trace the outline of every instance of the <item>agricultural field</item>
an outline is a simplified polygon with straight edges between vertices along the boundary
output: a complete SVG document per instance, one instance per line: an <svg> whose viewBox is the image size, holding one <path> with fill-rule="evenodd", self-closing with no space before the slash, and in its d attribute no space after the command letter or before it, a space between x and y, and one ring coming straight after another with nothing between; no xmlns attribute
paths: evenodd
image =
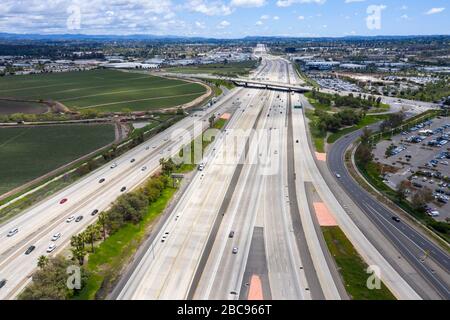
<svg viewBox="0 0 450 320"><path fill-rule="evenodd" d="M176 67L166 68L167 72L181 73L192 74L211 74L228 76L239 75L247 75L250 71L256 67L258 62L254 60L248 60L250 61L236 62L232 62L224 64L222 63L214 64L196 65L180 67Z"/></svg>
<svg viewBox="0 0 450 320"><path fill-rule="evenodd" d="M142 111L173 107L189 102L206 93L206 88L201 85L180 80L168 79L145 74L140 74L110 70L93 70L89 71L43 74L5 77L0 78L0 98L14 98L37 101L42 100L48 100L57 101L74 110L83 110L92 109L103 112Z"/></svg>
<svg viewBox="0 0 450 320"><path fill-rule="evenodd" d="M114 126L109 124L102 124L98 125L70 125L4 128L0 128L0 194L3 194L23 184L41 176L65 164L77 159L82 156L98 149L114 141L115 137Z"/></svg>
<svg viewBox="0 0 450 320"><path fill-rule="evenodd" d="M35 102L27 102L15 101L1 100L0 98L0 115L6 115L15 113L32 114L39 114L47 112L49 108L44 104L39 103Z"/></svg>

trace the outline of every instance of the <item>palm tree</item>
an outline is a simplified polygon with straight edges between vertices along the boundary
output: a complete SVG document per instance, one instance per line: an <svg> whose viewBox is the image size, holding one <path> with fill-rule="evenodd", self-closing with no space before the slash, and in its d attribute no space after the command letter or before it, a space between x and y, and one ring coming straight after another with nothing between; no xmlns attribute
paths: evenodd
<svg viewBox="0 0 450 320"><path fill-rule="evenodd" d="M47 256L43 255L41 255L38 259L38 260L37 264L38 268L42 269L48 264L49 260Z"/></svg>
<svg viewBox="0 0 450 320"><path fill-rule="evenodd" d="M99 226L96 224L91 224L93 225L89 225L85 232L87 243L88 241L91 245L91 252L94 252L94 243L99 233Z"/></svg>
<svg viewBox="0 0 450 320"><path fill-rule="evenodd" d="M101 228L102 234L103 236L103 240L107 239L106 238L106 230L107 216L105 212L101 212L98 217L98 222L97 222Z"/></svg>

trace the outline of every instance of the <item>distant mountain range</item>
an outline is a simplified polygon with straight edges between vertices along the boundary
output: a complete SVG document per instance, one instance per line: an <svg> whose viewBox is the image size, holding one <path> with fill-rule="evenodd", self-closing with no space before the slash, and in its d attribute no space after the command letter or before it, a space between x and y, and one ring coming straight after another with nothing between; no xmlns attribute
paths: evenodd
<svg viewBox="0 0 450 320"><path fill-rule="evenodd" d="M210 41L228 41L232 40L239 41L256 41L297 40L325 41L330 40L353 40L357 41L374 40L403 40L419 38L424 38L428 39L432 38L439 39L450 39L450 35L433 35L419 36L415 35L405 36L356 36L334 37L304 37L282 36L248 36L243 38L229 39L223 39L203 37L195 37L168 35L137 34L133 35L97 35L75 34L27 34L5 33L0 33L0 40L39 40L60 41L81 40L113 41L117 40L122 41L126 40L133 41L199 41L203 42Z"/></svg>

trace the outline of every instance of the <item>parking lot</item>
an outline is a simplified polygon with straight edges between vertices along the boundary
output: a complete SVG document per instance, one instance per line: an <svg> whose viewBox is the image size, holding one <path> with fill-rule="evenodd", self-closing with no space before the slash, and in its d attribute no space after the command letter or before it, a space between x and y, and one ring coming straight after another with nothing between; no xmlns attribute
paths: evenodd
<svg viewBox="0 0 450 320"><path fill-rule="evenodd" d="M382 172L386 184L396 190L402 181L409 180L411 192L427 187L433 191L434 201L428 204L428 211L430 216L433 215L436 220L443 221L450 217L450 142L450 117L440 117L421 124L393 137L391 141L383 141L378 144L374 151L374 156L375 160L382 165ZM390 156L386 158L386 153L389 148Z"/></svg>

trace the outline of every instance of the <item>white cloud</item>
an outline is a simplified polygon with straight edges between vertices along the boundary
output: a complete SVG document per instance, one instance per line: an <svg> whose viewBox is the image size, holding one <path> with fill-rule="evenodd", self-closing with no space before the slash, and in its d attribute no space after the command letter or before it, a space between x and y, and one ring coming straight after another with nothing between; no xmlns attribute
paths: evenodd
<svg viewBox="0 0 450 320"><path fill-rule="evenodd" d="M231 1L230 5L236 7L260 7L266 5L266 0L231 0Z"/></svg>
<svg viewBox="0 0 450 320"><path fill-rule="evenodd" d="M293 4L298 3L303 4L308 3L323 4L327 1L325 0L277 0L276 4L277 4L278 7L287 7L292 5Z"/></svg>
<svg viewBox="0 0 450 320"><path fill-rule="evenodd" d="M345 0L345 3L350 3L361 2L365 2L365 0Z"/></svg>
<svg viewBox="0 0 450 320"><path fill-rule="evenodd" d="M234 10L229 6L220 1L193 0L190 0L185 7L189 10L200 13L210 16L222 15L223 16L231 14Z"/></svg>
<svg viewBox="0 0 450 320"><path fill-rule="evenodd" d="M76 12L80 12L79 27L75 32L90 34L118 34L147 33L164 34L168 31L174 32L183 31L184 22L180 20L174 20L176 7L171 0L51 0L44 1L36 0L18 1L14 0L1 0L0 11L0 32L33 33L68 33L75 29L68 30L69 19ZM167 20L164 24L155 22L162 19ZM170 26L170 30L164 29Z"/></svg>
<svg viewBox="0 0 450 320"><path fill-rule="evenodd" d="M263 25L263 22L260 20L256 22L256 25L260 26Z"/></svg>
<svg viewBox="0 0 450 320"><path fill-rule="evenodd" d="M200 29L204 29L206 28L204 23L203 22L195 21L195 26Z"/></svg>
<svg viewBox="0 0 450 320"><path fill-rule="evenodd" d="M259 18L262 20L265 20L270 19L270 15L265 15L267 14L263 15Z"/></svg>
<svg viewBox="0 0 450 320"><path fill-rule="evenodd" d="M298 16L298 20L305 20L305 17L303 15L299 15L301 16Z"/></svg>
<svg viewBox="0 0 450 320"><path fill-rule="evenodd" d="M278 16L274 16L273 19L275 20L279 20L279 17Z"/></svg>
<svg viewBox="0 0 450 320"><path fill-rule="evenodd" d="M444 8L440 7L442 8L432 8L424 14L430 15L440 13L444 11L446 9Z"/></svg>
<svg viewBox="0 0 450 320"><path fill-rule="evenodd" d="M230 26L230 23L228 21L224 20L220 22L217 26L217 28L222 29L226 28L226 27Z"/></svg>

